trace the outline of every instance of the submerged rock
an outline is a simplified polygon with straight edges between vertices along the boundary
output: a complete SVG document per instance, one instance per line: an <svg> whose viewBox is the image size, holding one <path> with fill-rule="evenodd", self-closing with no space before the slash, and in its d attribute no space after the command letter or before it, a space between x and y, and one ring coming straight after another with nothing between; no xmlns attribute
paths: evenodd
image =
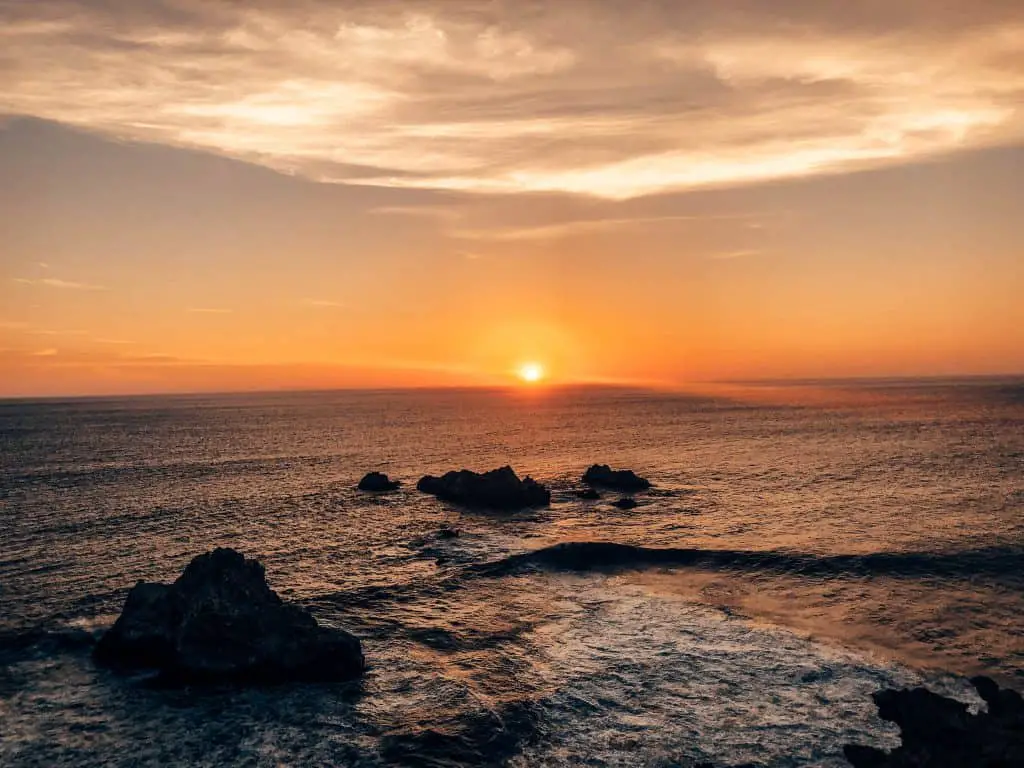
<svg viewBox="0 0 1024 768"><path fill-rule="evenodd" d="M921 688L878 691L873 697L882 719L896 723L900 728L902 745L890 752L859 745L846 745L843 750L847 760L856 768L1008 768L1012 766L1024 766L1024 701L1018 692L1001 688L989 678L978 677L971 680L988 706L988 712L970 715L965 704Z"/></svg>
<svg viewBox="0 0 1024 768"><path fill-rule="evenodd" d="M460 530L446 525L440 528L437 532L437 537L441 539L447 539L458 538L460 535Z"/></svg>
<svg viewBox="0 0 1024 768"><path fill-rule="evenodd" d="M574 493L578 498L586 500L598 500L602 498L600 493L595 489L591 487L582 489L574 491Z"/></svg>
<svg viewBox="0 0 1024 768"><path fill-rule="evenodd" d="M612 502L612 505L620 509L627 510L632 509L638 506L638 504L636 500L630 497L624 497Z"/></svg>
<svg viewBox="0 0 1024 768"><path fill-rule="evenodd" d="M601 465L595 464L588 468L584 474L582 479L585 484L601 486L621 491L629 492L649 489L652 485L647 479L637 475L631 470L613 470L607 465Z"/></svg>
<svg viewBox="0 0 1024 768"><path fill-rule="evenodd" d="M305 608L284 602L267 584L262 564L231 549L220 548L194 558L173 585L139 582L129 593L119 619L100 639L93 654L99 663L118 668L150 668L159 670L166 681L184 683L211 682L266 683L293 681L336 681L354 679L363 673L364 661L359 639L344 630L321 626Z"/></svg>
<svg viewBox="0 0 1024 768"><path fill-rule="evenodd" d="M551 494L546 488L529 477L520 479L511 467L507 466L481 474L467 470L451 471L441 477L425 476L417 483L417 489L442 499L469 507L507 511L532 507L547 506L550 502Z"/></svg>
<svg viewBox="0 0 1024 768"><path fill-rule="evenodd" d="M365 475L360 481L357 487L360 491L377 492L384 492L396 490L400 487L400 481L391 481L387 475L376 471L372 471Z"/></svg>

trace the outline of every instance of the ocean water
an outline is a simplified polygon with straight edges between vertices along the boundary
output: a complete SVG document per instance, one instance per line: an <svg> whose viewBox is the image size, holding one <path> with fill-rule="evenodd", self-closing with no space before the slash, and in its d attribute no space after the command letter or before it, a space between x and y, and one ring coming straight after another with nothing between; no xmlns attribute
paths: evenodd
<svg viewBox="0 0 1024 768"><path fill-rule="evenodd" d="M894 729L877 719L869 694L883 686L919 684L970 699L962 676L983 672L1021 690L1024 675L1024 381L996 380L731 387L694 395L606 389L298 393L0 403L0 766L115 765L686 766L690 765L841 766L844 742L893 745ZM115 619L128 589L139 579L171 581L198 552L228 545L262 561L275 590L361 637L370 669L359 684L162 691L93 666L87 648L61 641L71 628L99 632ZM551 508L507 515L466 512L415 491L417 477L456 468L489 469L505 464L550 485ZM595 461L634 469L656 483L630 512L572 496L584 468ZM398 493L373 497L353 490L361 474L375 468L405 481ZM609 542L628 546L582 556L563 542ZM445 524L461 529L456 540L436 536Z"/></svg>

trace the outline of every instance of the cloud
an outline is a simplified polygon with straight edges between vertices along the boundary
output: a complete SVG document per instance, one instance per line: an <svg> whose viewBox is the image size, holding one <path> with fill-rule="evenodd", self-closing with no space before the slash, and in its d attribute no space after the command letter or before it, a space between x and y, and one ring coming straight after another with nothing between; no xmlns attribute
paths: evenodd
<svg viewBox="0 0 1024 768"><path fill-rule="evenodd" d="M712 220L747 219L753 216L740 214L735 216L696 216L682 215L647 217L592 219L576 220L544 225L471 229L456 229L449 232L450 236L462 239L498 241L522 241L541 240L607 231L637 226L648 227L652 224L707 221Z"/></svg>
<svg viewBox="0 0 1024 768"><path fill-rule="evenodd" d="M14 278L14 281L21 284L48 287L60 289L91 291L102 291L107 289L102 286L53 278L42 278L38 279L22 278Z"/></svg>
<svg viewBox="0 0 1024 768"><path fill-rule="evenodd" d="M463 212L448 207L423 205L425 206L381 206L370 209L367 213L379 215L391 215L415 217L445 221L457 220L462 217Z"/></svg>
<svg viewBox="0 0 1024 768"><path fill-rule="evenodd" d="M728 251L712 254L710 258L724 260L741 258L760 255L764 253L764 251L760 249L736 249L738 250Z"/></svg>
<svg viewBox="0 0 1024 768"><path fill-rule="evenodd" d="M0 111L38 116L121 137L210 150L325 181L497 193L564 192L615 198L846 171L918 160L963 149L1012 144L1024 140L1024 3L965 0L820 4L797 0L696 0L687 3L641 2L642 11L611 0L524 5L510 0L378 0L224 3L188 0L172 3L95 3L84 0L0 1L0 40L6 64L0 74Z"/></svg>
<svg viewBox="0 0 1024 768"><path fill-rule="evenodd" d="M319 308L342 308L347 306L343 303L335 301L322 299L305 298L301 300L302 305Z"/></svg>
<svg viewBox="0 0 1024 768"><path fill-rule="evenodd" d="M182 358L160 353L126 354L109 350L41 348L36 350L24 349L0 349L0 363L16 365L44 366L48 368L65 368L105 366L130 367L157 365L204 365L206 361Z"/></svg>
<svg viewBox="0 0 1024 768"><path fill-rule="evenodd" d="M225 308L190 307L184 310L189 313L204 314L231 314L233 310Z"/></svg>

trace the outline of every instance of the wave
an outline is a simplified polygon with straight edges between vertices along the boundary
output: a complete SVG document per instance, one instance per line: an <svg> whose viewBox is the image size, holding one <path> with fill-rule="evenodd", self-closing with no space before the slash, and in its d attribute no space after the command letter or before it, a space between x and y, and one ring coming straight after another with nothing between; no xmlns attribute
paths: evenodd
<svg viewBox="0 0 1024 768"><path fill-rule="evenodd" d="M1014 589L1024 588L1024 550L1010 547L993 547L953 552L886 552L827 555L776 550L763 551L730 549L656 548L601 541L563 543L505 557L489 562L472 564L438 578L353 588L324 594L301 601L312 609L343 614L346 621L368 633L382 631L389 622L375 610L384 605L396 605L442 598L479 580L494 579L533 572L601 572L635 570L650 568L686 568L747 574L786 575L804 578L888 578L970 580L979 578L1001 582Z"/></svg>
<svg viewBox="0 0 1024 768"><path fill-rule="evenodd" d="M750 550L679 548L653 548L608 542L567 542L524 553L509 556L498 561L467 567L467 574L485 577L498 577L528 570L571 571L590 571L673 566L720 570L750 571L816 577L868 577L872 576L969 578L983 576L1020 582L1024 577L1024 550L1006 547L993 547L954 552L879 552L875 553L824 555L776 550L760 551Z"/></svg>
<svg viewBox="0 0 1024 768"><path fill-rule="evenodd" d="M23 629L16 629L0 631L0 665L10 664L35 655L52 655L60 653L77 653L91 649L95 642L95 635L85 630L71 627L55 628L34 627Z"/></svg>

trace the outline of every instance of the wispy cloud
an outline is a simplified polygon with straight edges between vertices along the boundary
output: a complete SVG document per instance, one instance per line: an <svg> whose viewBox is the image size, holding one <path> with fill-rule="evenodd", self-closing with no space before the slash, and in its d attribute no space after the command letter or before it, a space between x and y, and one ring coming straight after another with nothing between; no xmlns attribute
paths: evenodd
<svg viewBox="0 0 1024 768"><path fill-rule="evenodd" d="M738 249L736 250L719 252L717 253L711 254L711 258L722 260L735 259L760 255L764 253L764 251L760 249Z"/></svg>
<svg viewBox="0 0 1024 768"><path fill-rule="evenodd" d="M330 2L207 3L201 0L126 5L69 0L0 4L0 44L10 65L0 75L0 111L40 116L127 138L207 149L322 180L478 192L566 192L614 198L836 172L906 162L967 148L1016 143L1024 139L1023 3L964 0L827 5L788 0L722 3L717 0L648 4L644 13L628 14L617 0L540 4L528 14L513 0Z"/></svg>
<svg viewBox="0 0 1024 768"><path fill-rule="evenodd" d="M14 281L21 284L48 287L60 289L91 291L102 291L107 289L102 286L53 278L40 278L36 279L26 278L14 278Z"/></svg>
<svg viewBox="0 0 1024 768"><path fill-rule="evenodd" d="M346 306L344 303L332 300L309 298L305 298L301 300L301 304L311 307L322 308L342 308Z"/></svg>
<svg viewBox="0 0 1024 768"><path fill-rule="evenodd" d="M34 329L29 332L37 335L50 336L82 336L87 335L88 332L83 330L64 330L42 329Z"/></svg>
<svg viewBox="0 0 1024 768"><path fill-rule="evenodd" d="M11 330L25 330L30 327L28 323L23 321L12 321L2 320L0 323L0 329Z"/></svg>
<svg viewBox="0 0 1024 768"><path fill-rule="evenodd" d="M202 314L231 314L233 310L226 308L198 307L188 307L185 311L189 313Z"/></svg>
<svg viewBox="0 0 1024 768"><path fill-rule="evenodd" d="M655 224L666 224L684 222L699 222L726 219L749 219L751 215L725 216L699 216L677 215L671 216L592 219L569 221L543 225L470 229L454 229L448 232L450 236L462 239L500 241L515 241L546 240L555 238L602 232L639 226L648 227Z"/></svg>
<svg viewBox="0 0 1024 768"><path fill-rule="evenodd" d="M100 338L91 338L92 343L111 345L130 345L136 343L132 341L122 339Z"/></svg>
<svg viewBox="0 0 1024 768"><path fill-rule="evenodd" d="M371 214L415 217L448 221L456 220L462 217L463 213L455 209L441 206L380 206L367 211Z"/></svg>

